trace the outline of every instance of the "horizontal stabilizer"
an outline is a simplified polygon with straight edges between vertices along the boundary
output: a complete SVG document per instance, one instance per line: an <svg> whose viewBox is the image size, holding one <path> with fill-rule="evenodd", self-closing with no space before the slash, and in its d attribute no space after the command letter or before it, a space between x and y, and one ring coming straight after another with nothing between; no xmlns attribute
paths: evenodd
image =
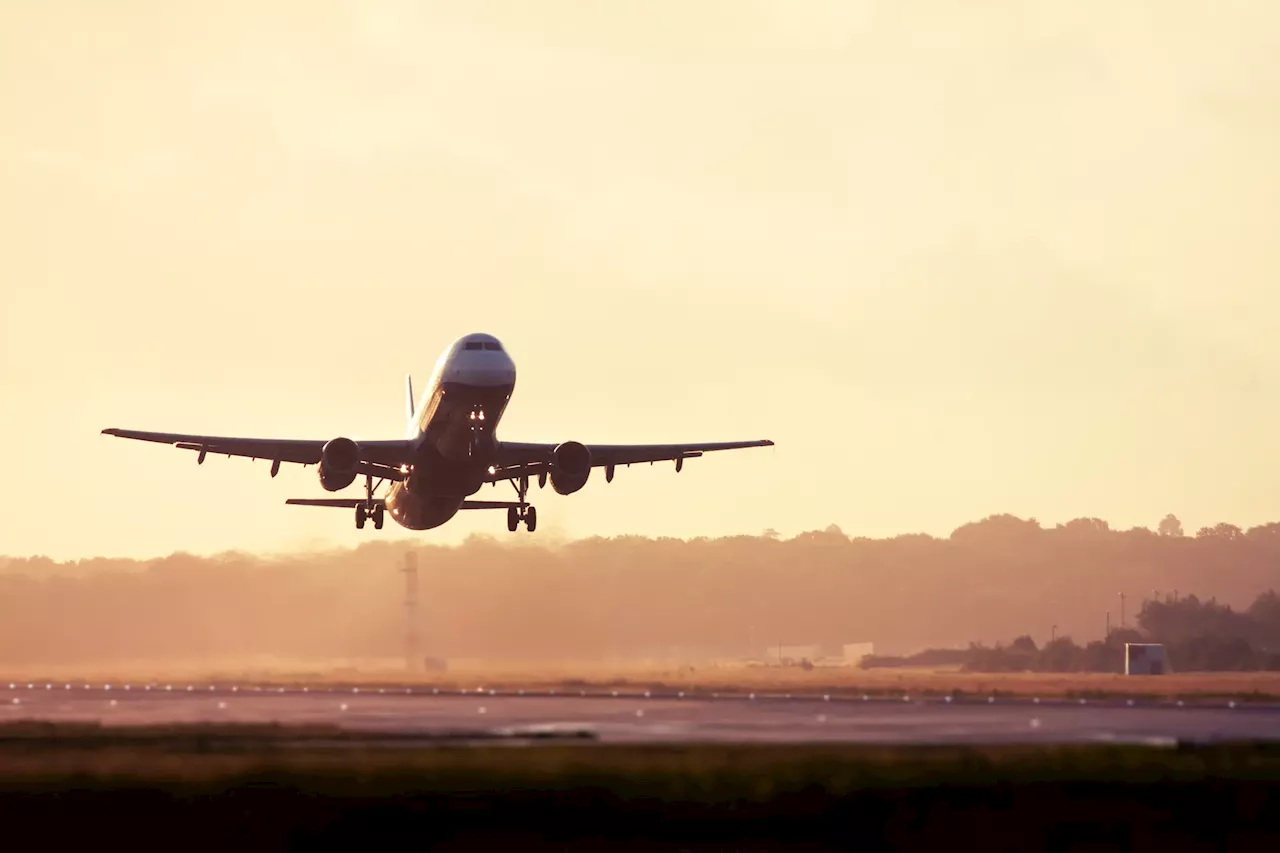
<svg viewBox="0 0 1280 853"><path fill-rule="evenodd" d="M465 510L488 509L499 509L520 508L525 505L517 502L499 501L463 501L459 509Z"/></svg>
<svg viewBox="0 0 1280 853"><path fill-rule="evenodd" d="M285 503L290 505L313 506L351 509L359 505L366 505L366 500L362 498L333 498L329 499L287 499ZM376 497L372 502L374 506L381 507L385 505L385 500Z"/></svg>
<svg viewBox="0 0 1280 853"><path fill-rule="evenodd" d="M323 498L311 499L295 498L286 500L286 504L290 505L311 506L352 509L358 505L363 505L367 502L361 498ZM484 509L501 509L518 508L525 506L517 502L497 501L463 501L460 508L465 510ZM375 498L372 503L376 506L385 506L385 499Z"/></svg>

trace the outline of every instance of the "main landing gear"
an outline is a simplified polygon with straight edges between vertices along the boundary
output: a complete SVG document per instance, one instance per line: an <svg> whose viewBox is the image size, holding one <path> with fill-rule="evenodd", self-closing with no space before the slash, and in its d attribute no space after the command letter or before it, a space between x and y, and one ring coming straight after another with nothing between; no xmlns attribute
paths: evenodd
<svg viewBox="0 0 1280 853"><path fill-rule="evenodd" d="M363 529L367 519L373 519L375 529L382 529L384 521L384 507L380 502L371 508L367 505L361 504L356 505L355 510L355 521L357 529Z"/></svg>
<svg viewBox="0 0 1280 853"><path fill-rule="evenodd" d="M355 522L357 529L363 529L367 519L373 519L375 529L382 529L384 521L384 504L380 501L375 502L373 495L377 487L381 485L381 479L376 486L373 482L372 475L366 475L366 502L355 506Z"/></svg>
<svg viewBox="0 0 1280 853"><path fill-rule="evenodd" d="M529 489L529 480L527 475L522 475L518 480L514 479L510 480L517 493L519 506L508 507L507 520L508 532L515 532L523 520L528 532L536 531L537 519L536 508L528 504L526 500Z"/></svg>
<svg viewBox="0 0 1280 853"><path fill-rule="evenodd" d="M535 532L537 521L536 508L530 505L522 509L514 506L508 508L508 516L507 520L508 530L512 532L516 531L522 520L525 524L526 528L529 532Z"/></svg>

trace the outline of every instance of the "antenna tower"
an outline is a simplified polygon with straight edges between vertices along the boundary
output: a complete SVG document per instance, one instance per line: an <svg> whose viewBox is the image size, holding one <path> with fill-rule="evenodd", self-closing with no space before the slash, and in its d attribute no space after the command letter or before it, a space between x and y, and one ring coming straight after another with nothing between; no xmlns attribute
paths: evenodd
<svg viewBox="0 0 1280 853"><path fill-rule="evenodd" d="M418 623L418 576L417 553L409 550L405 556L405 564L402 570L406 575L405 596L404 602L406 621L405 648L406 666L409 671L417 671L420 667Z"/></svg>

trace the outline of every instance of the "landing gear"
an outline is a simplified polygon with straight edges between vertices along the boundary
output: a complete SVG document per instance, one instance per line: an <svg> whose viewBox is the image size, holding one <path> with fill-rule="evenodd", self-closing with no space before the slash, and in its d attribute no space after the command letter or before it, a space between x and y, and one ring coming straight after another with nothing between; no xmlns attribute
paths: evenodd
<svg viewBox="0 0 1280 853"><path fill-rule="evenodd" d="M355 520L357 529L363 529L366 521L370 519L373 521L375 529L382 529L384 522L384 506L380 503L372 506L372 508L364 504L357 504L355 508Z"/></svg>
<svg viewBox="0 0 1280 853"><path fill-rule="evenodd" d="M507 520L508 532L515 532L522 520L525 524L528 533L536 531L537 519L536 508L528 504L526 500L529 489L529 479L527 475L523 475L518 480L512 478L511 482L517 493L519 506L508 507Z"/></svg>
<svg viewBox="0 0 1280 853"><path fill-rule="evenodd" d="M381 479L376 486L371 475L366 475L366 499L364 503L355 505L355 522L357 529L363 529L367 519L373 519L375 529L382 529L384 521L384 505L380 502L375 502L373 495L377 487L381 485Z"/></svg>
<svg viewBox="0 0 1280 853"><path fill-rule="evenodd" d="M522 510L518 507L513 506L508 508L507 519L507 525L509 532L515 532L518 528L522 520L525 524L526 528L529 532L535 532L537 524L537 517L536 508L530 505L526 505Z"/></svg>

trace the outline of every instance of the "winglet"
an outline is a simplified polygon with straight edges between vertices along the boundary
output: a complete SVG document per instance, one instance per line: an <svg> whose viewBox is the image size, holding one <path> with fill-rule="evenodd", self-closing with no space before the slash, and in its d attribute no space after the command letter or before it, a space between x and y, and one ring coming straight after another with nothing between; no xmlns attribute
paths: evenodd
<svg viewBox="0 0 1280 853"><path fill-rule="evenodd" d="M406 416L408 420L412 420L415 413L415 406L414 397L411 374L406 374Z"/></svg>

